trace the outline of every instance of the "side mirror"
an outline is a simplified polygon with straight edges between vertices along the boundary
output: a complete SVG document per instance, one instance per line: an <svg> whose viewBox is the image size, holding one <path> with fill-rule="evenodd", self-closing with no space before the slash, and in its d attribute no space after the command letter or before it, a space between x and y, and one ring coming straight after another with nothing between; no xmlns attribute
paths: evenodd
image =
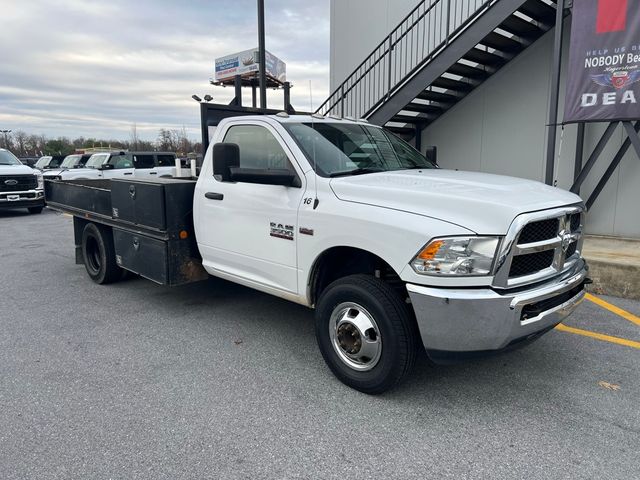
<svg viewBox="0 0 640 480"><path fill-rule="evenodd" d="M295 173L287 169L259 169L232 167L230 168L231 180L237 182L260 184L301 187L300 182Z"/></svg>
<svg viewBox="0 0 640 480"><path fill-rule="evenodd" d="M222 181L232 181L231 176L231 168L238 168L240 164L239 146L234 143L216 143L213 147L213 167L214 175L218 177Z"/></svg>
<svg viewBox="0 0 640 480"><path fill-rule="evenodd" d="M437 147L435 146L427 146L425 150L425 157L429 160L436 165L438 165L437 162Z"/></svg>
<svg viewBox="0 0 640 480"><path fill-rule="evenodd" d="M100 170L109 170L114 169L114 166L115 165L106 163L107 164L102 164L99 169Z"/></svg>

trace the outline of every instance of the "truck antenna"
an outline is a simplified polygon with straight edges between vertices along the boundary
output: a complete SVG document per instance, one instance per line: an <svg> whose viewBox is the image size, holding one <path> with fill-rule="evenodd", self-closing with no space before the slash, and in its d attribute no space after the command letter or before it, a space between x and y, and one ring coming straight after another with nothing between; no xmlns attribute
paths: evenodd
<svg viewBox="0 0 640 480"><path fill-rule="evenodd" d="M313 108L312 85L311 80L309 80L309 92L310 100L311 120L311 124L313 132L312 135L312 150L314 177L314 184L315 196L313 206L314 211L319 203L318 194L316 161L315 137L316 133L314 123L314 119L315 113L313 113Z"/></svg>

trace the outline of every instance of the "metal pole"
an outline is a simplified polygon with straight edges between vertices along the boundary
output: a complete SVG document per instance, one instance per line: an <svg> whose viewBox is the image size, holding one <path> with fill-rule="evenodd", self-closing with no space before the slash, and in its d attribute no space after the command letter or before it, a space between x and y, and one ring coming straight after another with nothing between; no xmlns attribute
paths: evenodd
<svg viewBox="0 0 640 480"><path fill-rule="evenodd" d="M254 80L253 79L251 84L252 92L252 107L255 108L257 107L257 92L256 88L257 86Z"/></svg>
<svg viewBox="0 0 640 480"><path fill-rule="evenodd" d="M235 105L238 106L242 106L242 77L239 75L235 75L234 81L235 97Z"/></svg>
<svg viewBox="0 0 640 480"><path fill-rule="evenodd" d="M585 127L585 123L583 122L578 124L576 144L576 149L574 165L574 173L573 182L575 183L582 169L583 157L584 149ZM579 186L575 193L579 195L580 190Z"/></svg>
<svg viewBox="0 0 640 480"><path fill-rule="evenodd" d="M290 93L290 82L284 82L283 86L284 92L284 110L285 112L290 113L291 108Z"/></svg>
<svg viewBox="0 0 640 480"><path fill-rule="evenodd" d="M265 41L265 31L264 8L264 0L257 0L258 16L258 29L259 51L259 74L260 96L260 106L263 110L267 108L266 93L266 74L265 70L266 64Z"/></svg>
<svg viewBox="0 0 640 480"><path fill-rule="evenodd" d="M554 38L552 74L552 81L550 93L547 144L545 179L545 183L549 185L553 184L556 137L559 96L561 62L562 58L563 18L565 0L558 0L556 8L555 34Z"/></svg>

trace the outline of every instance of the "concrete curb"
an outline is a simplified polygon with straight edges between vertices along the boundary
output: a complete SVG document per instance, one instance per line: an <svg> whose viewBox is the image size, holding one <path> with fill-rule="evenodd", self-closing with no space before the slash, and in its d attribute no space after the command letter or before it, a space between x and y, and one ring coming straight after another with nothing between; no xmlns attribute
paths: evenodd
<svg viewBox="0 0 640 480"><path fill-rule="evenodd" d="M607 237L586 236L583 248L583 254L589 265L589 277L595 282L586 289L592 293L609 295L629 299L640 299L640 240L619 239Z"/></svg>

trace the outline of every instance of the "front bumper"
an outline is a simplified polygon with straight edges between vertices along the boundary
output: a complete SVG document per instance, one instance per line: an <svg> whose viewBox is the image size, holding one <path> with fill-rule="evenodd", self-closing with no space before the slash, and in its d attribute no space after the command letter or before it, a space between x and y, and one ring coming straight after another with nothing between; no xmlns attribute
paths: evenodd
<svg viewBox="0 0 640 480"><path fill-rule="evenodd" d="M45 205L44 190L27 190L29 191L11 192L4 192L0 191L0 209L37 207Z"/></svg>
<svg viewBox="0 0 640 480"><path fill-rule="evenodd" d="M587 266L583 259L561 277L535 287L510 293L496 291L488 288L450 289L429 287L407 284L407 288L416 316L420 332L425 349L435 355L442 353L479 352L501 350L520 340L526 340L553 327L571 314L584 297L584 285L587 274Z"/></svg>

